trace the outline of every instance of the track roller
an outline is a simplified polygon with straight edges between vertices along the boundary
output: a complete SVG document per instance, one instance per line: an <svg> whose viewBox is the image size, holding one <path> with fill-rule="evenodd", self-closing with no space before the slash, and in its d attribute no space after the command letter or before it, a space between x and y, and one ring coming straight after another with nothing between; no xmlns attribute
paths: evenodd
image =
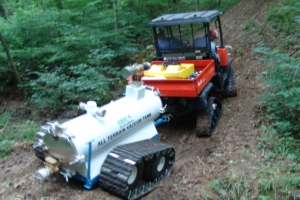
<svg viewBox="0 0 300 200"><path fill-rule="evenodd" d="M170 154L166 152L158 152L157 154L153 156L153 159L147 161L146 163L144 174L144 178L149 181L153 181L158 178L162 176L167 169L171 167L169 166L173 163L170 163L170 158L171 160Z"/></svg>
<svg viewBox="0 0 300 200"><path fill-rule="evenodd" d="M150 139L118 146L109 153L101 168L99 183L105 189L119 196L124 199L130 199L130 200L138 198L156 188L157 184L169 176L175 161L175 151L173 147L168 144L158 141Z"/></svg>

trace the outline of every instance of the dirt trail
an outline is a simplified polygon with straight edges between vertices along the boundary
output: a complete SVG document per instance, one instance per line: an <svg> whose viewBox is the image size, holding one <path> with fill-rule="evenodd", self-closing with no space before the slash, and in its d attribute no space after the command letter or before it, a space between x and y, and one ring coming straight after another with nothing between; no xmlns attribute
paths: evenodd
<svg viewBox="0 0 300 200"><path fill-rule="evenodd" d="M257 151L258 140L255 120L253 115L256 97L260 90L258 86L257 76L261 71L259 64L255 59L251 53L254 47L258 46L258 38L252 36L246 38L242 31L246 22L250 20L254 20L258 23L262 22L264 18L265 12L271 0L243 0L226 12L222 18L225 43L233 46L234 50L233 56L234 60L232 65L235 70L237 77L238 97L223 100L223 115L218 127L211 138L199 138L195 137L194 129L187 124L182 123L175 128L166 124L157 128L163 140L175 146L177 155L174 169L170 177L163 182L157 189L142 198L143 200L162 199L202 199L204 194L209 194L214 200L216 197L212 190L207 188L208 183L229 172L232 172L234 176L243 176L257 169L250 158L261 157ZM84 190L80 182L72 180L67 184L60 175L55 176L48 182L41 185L33 180L32 175L43 164L36 159L32 150L32 144L28 142L29 143L17 144L10 157L6 160L0 161L0 178L1 182L0 193L0 199L22 199L33 200L47 197L52 200L69 199L75 200L98 199L119 199L102 190L99 186L95 186L91 191Z"/></svg>

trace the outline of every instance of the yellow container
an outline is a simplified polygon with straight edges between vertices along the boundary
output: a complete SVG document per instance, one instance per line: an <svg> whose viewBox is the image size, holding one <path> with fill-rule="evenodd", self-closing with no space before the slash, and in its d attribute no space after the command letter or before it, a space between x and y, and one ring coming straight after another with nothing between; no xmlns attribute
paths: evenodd
<svg viewBox="0 0 300 200"><path fill-rule="evenodd" d="M169 66L161 65L152 65L150 69L146 71L144 71L144 75L147 76L162 76L168 78L187 78L194 73L194 64L179 64L177 65L167 65Z"/></svg>
<svg viewBox="0 0 300 200"><path fill-rule="evenodd" d="M162 76L162 73L165 69L166 71L166 66L164 65L152 65L150 69L146 71L144 71L144 75L147 76Z"/></svg>

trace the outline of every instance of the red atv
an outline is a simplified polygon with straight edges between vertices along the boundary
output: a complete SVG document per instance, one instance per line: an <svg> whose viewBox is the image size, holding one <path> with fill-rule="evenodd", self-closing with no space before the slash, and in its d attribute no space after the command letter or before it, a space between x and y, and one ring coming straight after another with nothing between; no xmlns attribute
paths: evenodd
<svg viewBox="0 0 300 200"><path fill-rule="evenodd" d="M164 118L168 118L179 119L191 113L197 113L196 132L198 136L210 136L215 129L222 114L222 107L221 102L215 97L232 97L237 96L236 83L234 72L231 66L232 60L230 52L232 48L224 45L223 41L220 17L222 12L215 10L205 11L171 14L166 14L153 19L149 24L153 29L156 51L156 55L151 63L151 68L143 73L142 81L145 85L152 86L159 91L164 105L166 109L162 116ZM213 42L214 38L219 38L220 42L220 46L216 46Z"/></svg>

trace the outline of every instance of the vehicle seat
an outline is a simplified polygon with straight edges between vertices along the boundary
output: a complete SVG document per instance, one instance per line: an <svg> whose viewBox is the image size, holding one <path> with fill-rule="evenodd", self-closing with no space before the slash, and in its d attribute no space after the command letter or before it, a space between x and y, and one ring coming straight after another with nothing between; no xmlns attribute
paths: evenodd
<svg viewBox="0 0 300 200"><path fill-rule="evenodd" d="M207 46L206 47L207 43L207 38L205 37L201 37L203 38L196 38L194 41L194 43L195 47L202 48L206 48Z"/></svg>
<svg viewBox="0 0 300 200"><path fill-rule="evenodd" d="M160 39L158 42L159 49L166 49L179 48L180 46L180 40L174 37L165 37L167 38Z"/></svg>

